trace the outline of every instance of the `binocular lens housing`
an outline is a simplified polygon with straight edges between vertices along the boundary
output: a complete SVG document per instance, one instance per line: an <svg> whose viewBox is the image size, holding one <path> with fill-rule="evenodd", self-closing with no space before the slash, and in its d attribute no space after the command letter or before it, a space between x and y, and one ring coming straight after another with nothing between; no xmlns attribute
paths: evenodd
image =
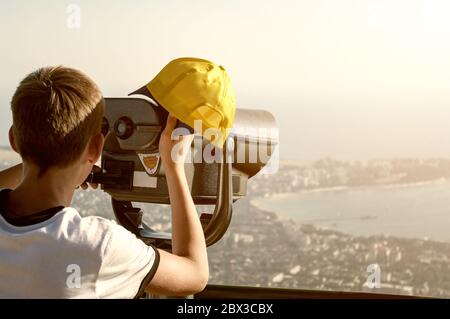
<svg viewBox="0 0 450 319"><path fill-rule="evenodd" d="M117 175L125 166L128 170L122 174L130 175L129 189L124 189L123 185L111 183L102 185L105 191L118 200L130 200L136 202L169 203L168 193L164 169L159 160L158 148L159 138L167 117L164 110L149 99L134 97L130 98L105 98L106 108L103 128L109 128L109 123L114 123L113 130L107 134L102 159L102 167ZM269 130L276 127L275 119L269 112L258 110L237 109L233 131L228 139L233 139L234 149L230 151L232 155L233 182L235 199L245 196L247 180L260 171L267 163L274 152L278 142L276 138L261 135L257 129L262 128ZM217 190L218 163L209 161L202 157L205 153L221 155L222 151L218 151L205 139L198 135L194 139L192 153L200 156L200 161L193 160L185 165L185 170L194 200L198 203L214 203Z"/></svg>

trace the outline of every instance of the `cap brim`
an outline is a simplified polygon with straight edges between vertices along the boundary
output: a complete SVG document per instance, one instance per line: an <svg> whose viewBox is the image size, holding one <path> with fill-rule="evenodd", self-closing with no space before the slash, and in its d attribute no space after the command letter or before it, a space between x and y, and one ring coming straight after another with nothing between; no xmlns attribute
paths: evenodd
<svg viewBox="0 0 450 319"><path fill-rule="evenodd" d="M128 94L128 96L134 95L138 95L137 94L146 96L154 100L155 100L148 90L146 85L133 92Z"/></svg>
<svg viewBox="0 0 450 319"><path fill-rule="evenodd" d="M146 85L144 85L144 86L133 92L128 94L128 96L135 95L143 95L148 97L154 101L159 107L160 105L160 110L163 114L163 118L167 118L169 113L153 96L148 89ZM192 127L185 123L177 119L177 123L176 128L184 128L188 130L190 134L194 134L194 130Z"/></svg>

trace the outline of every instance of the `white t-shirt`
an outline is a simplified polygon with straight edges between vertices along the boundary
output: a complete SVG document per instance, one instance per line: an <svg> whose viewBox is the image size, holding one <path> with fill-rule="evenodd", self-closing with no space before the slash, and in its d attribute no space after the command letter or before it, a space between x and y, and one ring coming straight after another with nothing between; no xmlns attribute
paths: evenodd
<svg viewBox="0 0 450 319"><path fill-rule="evenodd" d="M146 245L133 234L113 221L98 217L81 217L75 209L70 207L63 209L51 218L39 223L28 226L15 226L9 223L0 214L0 298L133 298L141 294L154 275L159 263L159 253L154 247Z"/></svg>

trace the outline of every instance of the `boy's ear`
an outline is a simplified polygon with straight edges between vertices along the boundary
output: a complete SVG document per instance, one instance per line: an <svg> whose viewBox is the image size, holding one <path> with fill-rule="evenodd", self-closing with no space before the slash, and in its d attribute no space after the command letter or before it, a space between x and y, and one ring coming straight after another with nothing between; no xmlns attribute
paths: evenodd
<svg viewBox="0 0 450 319"><path fill-rule="evenodd" d="M11 126L9 130L9 140L11 148L17 153L19 153L14 133L13 126Z"/></svg>
<svg viewBox="0 0 450 319"><path fill-rule="evenodd" d="M87 159L91 164L95 164L97 162L101 155L103 150L105 139L103 135L104 134L98 133L92 137L89 143L88 148Z"/></svg>

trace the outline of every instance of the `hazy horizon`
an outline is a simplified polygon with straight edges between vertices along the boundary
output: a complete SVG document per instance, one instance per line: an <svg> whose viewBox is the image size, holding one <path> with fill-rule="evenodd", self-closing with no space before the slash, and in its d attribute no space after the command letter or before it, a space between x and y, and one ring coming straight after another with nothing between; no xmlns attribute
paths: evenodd
<svg viewBox="0 0 450 319"><path fill-rule="evenodd" d="M196 56L210 59L225 66L230 74L237 93L238 107L266 109L274 114L280 128L280 145L281 159L316 159L329 156L340 159L358 159L408 157L450 157L450 88L450 43L444 41L450 34L450 3L444 0L387 0L367 1L348 0L286 1L281 3L274 1L179 1L163 2L135 0L127 2L95 1L73 1L81 7L81 29L70 29L66 27L68 1L0 2L0 20L3 48L0 52L2 75L0 79L0 145L8 145L7 132L11 122L9 100L20 79L33 70L44 65L63 64L81 69L97 81L106 96L123 96L147 82L171 59L182 56Z"/></svg>

